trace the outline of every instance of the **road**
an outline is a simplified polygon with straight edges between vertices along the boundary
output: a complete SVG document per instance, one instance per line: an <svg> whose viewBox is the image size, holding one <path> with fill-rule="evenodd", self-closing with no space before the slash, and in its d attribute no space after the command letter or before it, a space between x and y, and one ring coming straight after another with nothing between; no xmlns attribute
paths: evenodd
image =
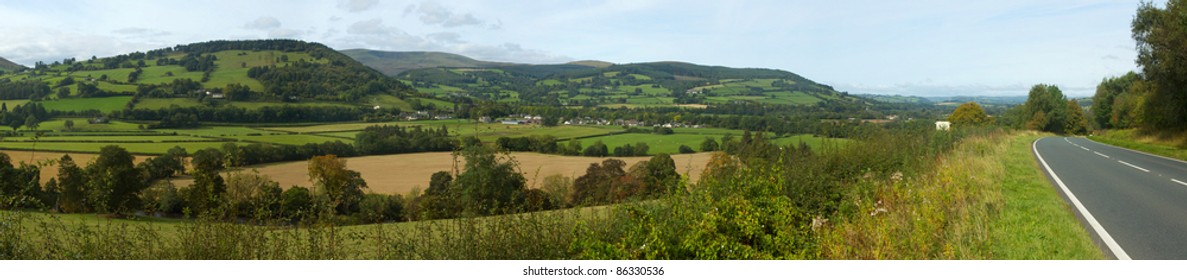
<svg viewBox="0 0 1187 280"><path fill-rule="evenodd" d="M1073 209L1099 241L1105 245L1107 253L1118 259L1168 259L1187 260L1187 162L1156 156L1099 143L1084 138L1064 137L1047 137L1037 140L1032 146L1040 165L1062 193L1073 204Z"/></svg>

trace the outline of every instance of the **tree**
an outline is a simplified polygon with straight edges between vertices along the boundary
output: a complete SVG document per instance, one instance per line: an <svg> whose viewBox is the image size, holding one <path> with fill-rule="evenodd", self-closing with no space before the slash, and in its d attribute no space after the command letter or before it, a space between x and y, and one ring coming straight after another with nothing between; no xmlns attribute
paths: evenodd
<svg viewBox="0 0 1187 280"><path fill-rule="evenodd" d="M985 124L989 122L989 118L982 107L978 104L974 102L967 102L957 107L953 113L949 116L948 120L958 126L972 126Z"/></svg>
<svg viewBox="0 0 1187 280"><path fill-rule="evenodd" d="M608 148L602 141L598 140L593 144L588 147L586 147L582 154L588 157L604 157L609 155L609 151Z"/></svg>
<svg viewBox="0 0 1187 280"><path fill-rule="evenodd" d="M461 192L461 196L468 210L472 213L483 215L503 213L518 212L526 182L524 177L518 170L518 164L511 157L498 157L491 148L480 147L469 147L461 152L466 161L464 171L457 176L456 183Z"/></svg>
<svg viewBox="0 0 1187 280"><path fill-rule="evenodd" d="M86 197L87 192L86 178L83 169L77 166L70 156L67 154L61 157L58 163L57 185L60 194L58 204L59 210L65 213L73 213L86 212L88 207Z"/></svg>
<svg viewBox="0 0 1187 280"><path fill-rule="evenodd" d="M1103 79L1097 87L1093 97L1092 114L1092 120L1101 128L1105 129L1119 127L1112 120L1114 118L1114 104L1117 103L1119 98L1131 98L1129 97L1122 97L1122 95L1132 95L1134 85L1140 78L1135 72L1128 72L1127 74L1117 77L1111 77Z"/></svg>
<svg viewBox="0 0 1187 280"><path fill-rule="evenodd" d="M1027 101L1023 105L1025 109L1025 115L1027 118L1026 128L1056 133L1064 133L1067 120L1067 110L1066 99L1058 87L1053 85L1039 84L1032 87L1029 93Z"/></svg>
<svg viewBox="0 0 1187 280"><path fill-rule="evenodd" d="M109 145L101 148L98 158L86 168L92 206L96 211L121 215L133 210L139 209L140 201L138 195L147 185L139 170L135 169L133 165L134 157L123 148L115 145Z"/></svg>
<svg viewBox="0 0 1187 280"><path fill-rule="evenodd" d="M654 156L644 163L643 174L637 174L635 177L643 180L646 186L646 190L642 192L645 195L651 196L659 194L663 194L672 192L672 188L679 182L680 176L676 169L674 161L668 154L661 153Z"/></svg>
<svg viewBox="0 0 1187 280"><path fill-rule="evenodd" d="M1132 36L1135 40L1138 53L1136 62L1142 69L1141 77L1150 82L1151 90L1142 103L1143 118L1141 124L1146 130L1168 130L1181 131L1187 128L1187 89L1181 85L1187 84L1187 47L1187 24L1183 23L1187 15L1187 0L1168 0L1164 9L1160 9L1150 2L1141 3L1132 22Z"/></svg>
<svg viewBox="0 0 1187 280"><path fill-rule="evenodd" d="M69 119L68 119L64 121L64 126L67 131L72 131L74 128L74 124L73 120Z"/></svg>
<svg viewBox="0 0 1187 280"><path fill-rule="evenodd" d="M1066 124L1064 125L1066 133L1071 134L1080 135L1087 134L1088 128L1088 120L1082 107L1074 100L1068 100L1067 103L1068 116L1066 120Z"/></svg>
<svg viewBox="0 0 1187 280"><path fill-rule="evenodd" d="M325 197L330 206L341 214L349 213L357 210L358 204L363 198L363 189L367 188L366 182L361 178L361 174L355 171L347 169L346 161L334 155L328 155L312 157L308 163L308 173L310 181L314 182L314 186L317 194Z"/></svg>
<svg viewBox="0 0 1187 280"><path fill-rule="evenodd" d="M717 141L711 137L706 137L704 141L701 142L700 148L702 152L708 152L715 151L719 150L719 145Z"/></svg>
<svg viewBox="0 0 1187 280"><path fill-rule="evenodd" d="M453 178L449 172L443 171L439 171L432 174L430 179L430 183L428 189L424 192L428 195L445 195L451 193L450 188Z"/></svg>
<svg viewBox="0 0 1187 280"><path fill-rule="evenodd" d="M581 205L598 205L610 203L614 200L612 189L618 179L626 175L623 168L626 164L622 161L617 159L606 159L601 164L593 163L586 169L586 174L579 177L573 182L573 203Z"/></svg>
<svg viewBox="0 0 1187 280"><path fill-rule="evenodd" d="M224 164L222 152L213 148L207 148L195 152L191 160L192 166L191 174L194 179L194 183L188 188L183 191L183 195L187 200L192 212L196 214L200 214L216 208L222 201L222 197L226 190L226 185L224 180L218 172L224 168Z"/></svg>

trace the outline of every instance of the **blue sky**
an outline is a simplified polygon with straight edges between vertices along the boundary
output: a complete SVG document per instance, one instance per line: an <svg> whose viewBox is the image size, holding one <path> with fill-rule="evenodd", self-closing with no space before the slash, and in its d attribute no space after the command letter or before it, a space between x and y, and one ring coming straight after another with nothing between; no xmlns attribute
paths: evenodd
<svg viewBox="0 0 1187 280"><path fill-rule="evenodd" d="M682 61L710 65L785 69L851 93L869 93L931 96L954 95L1022 95L1035 83L1057 84L1070 96L1090 96L1102 78L1136 70L1134 44L1128 27L1139 1L700 1L678 0L540 1L383 1L371 0L306 1L0 1L0 56L26 65L72 57L105 56L215 39L290 38L324 43L336 49L361 48L394 51L440 51L456 53L484 60L527 63L556 63L589 59L623 63L659 61Z"/></svg>

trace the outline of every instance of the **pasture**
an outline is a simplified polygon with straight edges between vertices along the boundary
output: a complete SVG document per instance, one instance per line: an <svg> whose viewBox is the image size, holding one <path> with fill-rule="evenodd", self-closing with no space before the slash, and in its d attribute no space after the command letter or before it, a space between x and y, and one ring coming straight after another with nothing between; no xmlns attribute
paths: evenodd
<svg viewBox="0 0 1187 280"><path fill-rule="evenodd" d="M41 103L47 111L54 111L79 112L89 110L97 110L101 112L105 112L118 111L124 109L125 105L132 99L132 96L109 96L111 97L88 98L78 98L58 99L43 101ZM135 88L131 89L134 93Z"/></svg>

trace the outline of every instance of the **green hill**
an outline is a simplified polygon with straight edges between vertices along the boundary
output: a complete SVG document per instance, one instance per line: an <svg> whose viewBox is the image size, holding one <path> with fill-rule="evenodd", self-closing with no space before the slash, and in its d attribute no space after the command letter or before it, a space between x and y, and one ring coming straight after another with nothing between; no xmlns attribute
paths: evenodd
<svg viewBox="0 0 1187 280"><path fill-rule="evenodd" d="M15 63L6 59L2 57L0 57L0 70L1 70L5 72L13 72L26 68L25 66Z"/></svg>
<svg viewBox="0 0 1187 280"><path fill-rule="evenodd" d="M683 62L662 62L623 64L593 61L580 61L566 64L548 65L517 65L478 67L439 67L408 70L396 77L414 86L419 92L443 98L462 96L506 102L577 106L674 106L682 104L700 104L751 103L791 105L812 105L831 100L854 101L858 99L836 91L832 87L820 84L793 73L781 70L697 65Z"/></svg>
<svg viewBox="0 0 1187 280"><path fill-rule="evenodd" d="M514 65L509 63L505 63L481 61L460 55L437 52L394 52L359 49L341 50L340 52L361 63L377 70L387 75L392 76L414 69L445 67L456 68L474 68L505 66Z"/></svg>
<svg viewBox="0 0 1187 280"><path fill-rule="evenodd" d="M209 107L226 105L252 109L274 105L334 105L365 106L382 105L410 109L405 99L418 96L412 88L321 44L290 40L258 40L254 41L211 41L82 61L70 59L18 73L9 72L0 76L0 100L40 100L50 109L54 103L89 104L84 99L125 100L128 104L113 107L93 108L86 106L62 106L63 110L79 111L93 109L103 112L114 109L155 109L173 107Z"/></svg>

